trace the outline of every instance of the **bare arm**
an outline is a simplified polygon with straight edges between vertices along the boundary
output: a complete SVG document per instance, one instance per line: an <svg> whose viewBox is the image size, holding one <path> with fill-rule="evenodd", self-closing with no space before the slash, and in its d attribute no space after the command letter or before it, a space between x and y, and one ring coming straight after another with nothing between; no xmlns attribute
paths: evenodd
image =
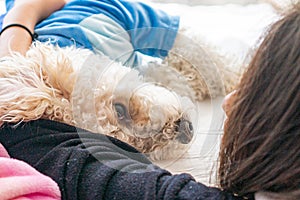
<svg viewBox="0 0 300 200"><path fill-rule="evenodd" d="M46 18L52 13L57 10L63 7L68 0L16 0L14 6L7 14L4 19L3 24L3 28L10 24L17 23L26 26L33 34L35 25L40 21ZM5 30L0 37L0 57L8 55L10 50L19 52L25 54L31 44L32 40L30 35L27 31L22 28L14 26Z"/></svg>

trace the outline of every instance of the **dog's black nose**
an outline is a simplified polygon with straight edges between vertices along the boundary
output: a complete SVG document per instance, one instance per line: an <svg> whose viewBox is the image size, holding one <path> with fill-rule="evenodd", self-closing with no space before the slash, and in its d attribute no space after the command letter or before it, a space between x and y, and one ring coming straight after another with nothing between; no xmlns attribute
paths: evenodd
<svg viewBox="0 0 300 200"><path fill-rule="evenodd" d="M177 131L179 132L178 136L176 138L180 143L184 144L188 144L192 140L194 132L192 123L186 119L182 118L176 122L178 129Z"/></svg>

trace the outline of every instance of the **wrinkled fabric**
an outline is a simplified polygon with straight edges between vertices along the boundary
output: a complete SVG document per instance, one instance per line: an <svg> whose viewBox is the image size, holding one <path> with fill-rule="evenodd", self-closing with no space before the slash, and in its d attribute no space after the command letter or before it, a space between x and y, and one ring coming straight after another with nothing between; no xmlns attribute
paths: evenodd
<svg viewBox="0 0 300 200"><path fill-rule="evenodd" d="M132 147L116 139L100 134L91 133L87 131L68 125L48 120L39 120L20 124L17 127L6 125L0 130L0 142L5 145L11 156L18 159L23 160L35 167L37 170L49 176L58 183L62 194L62 199L69 200L84 199L106 199L111 200L116 199L120 200L147 199L151 200L158 199L184 199L191 200L195 199L212 200L227 200L239 199L228 193L226 193L216 188L208 187L195 181L191 175L185 173L181 174L173 175L169 172L151 163L148 158L141 154Z"/></svg>

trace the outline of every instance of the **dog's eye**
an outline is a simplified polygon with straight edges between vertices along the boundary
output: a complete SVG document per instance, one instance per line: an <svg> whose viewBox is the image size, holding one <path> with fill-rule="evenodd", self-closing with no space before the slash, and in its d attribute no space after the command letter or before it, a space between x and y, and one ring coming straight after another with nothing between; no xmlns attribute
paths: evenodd
<svg viewBox="0 0 300 200"><path fill-rule="evenodd" d="M126 107L122 104L118 103L115 103L114 105L117 116L119 120L121 120L125 118L127 118L127 111Z"/></svg>

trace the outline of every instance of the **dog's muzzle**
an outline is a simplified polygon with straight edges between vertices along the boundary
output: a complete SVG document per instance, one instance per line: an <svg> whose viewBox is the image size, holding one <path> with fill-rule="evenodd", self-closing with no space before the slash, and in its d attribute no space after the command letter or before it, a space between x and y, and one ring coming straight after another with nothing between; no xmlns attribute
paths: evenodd
<svg viewBox="0 0 300 200"><path fill-rule="evenodd" d="M176 138L180 143L184 144L188 144L192 140L194 133L194 131L193 126L191 122L184 118L180 118L176 123L177 125L177 130L179 133L177 137Z"/></svg>

